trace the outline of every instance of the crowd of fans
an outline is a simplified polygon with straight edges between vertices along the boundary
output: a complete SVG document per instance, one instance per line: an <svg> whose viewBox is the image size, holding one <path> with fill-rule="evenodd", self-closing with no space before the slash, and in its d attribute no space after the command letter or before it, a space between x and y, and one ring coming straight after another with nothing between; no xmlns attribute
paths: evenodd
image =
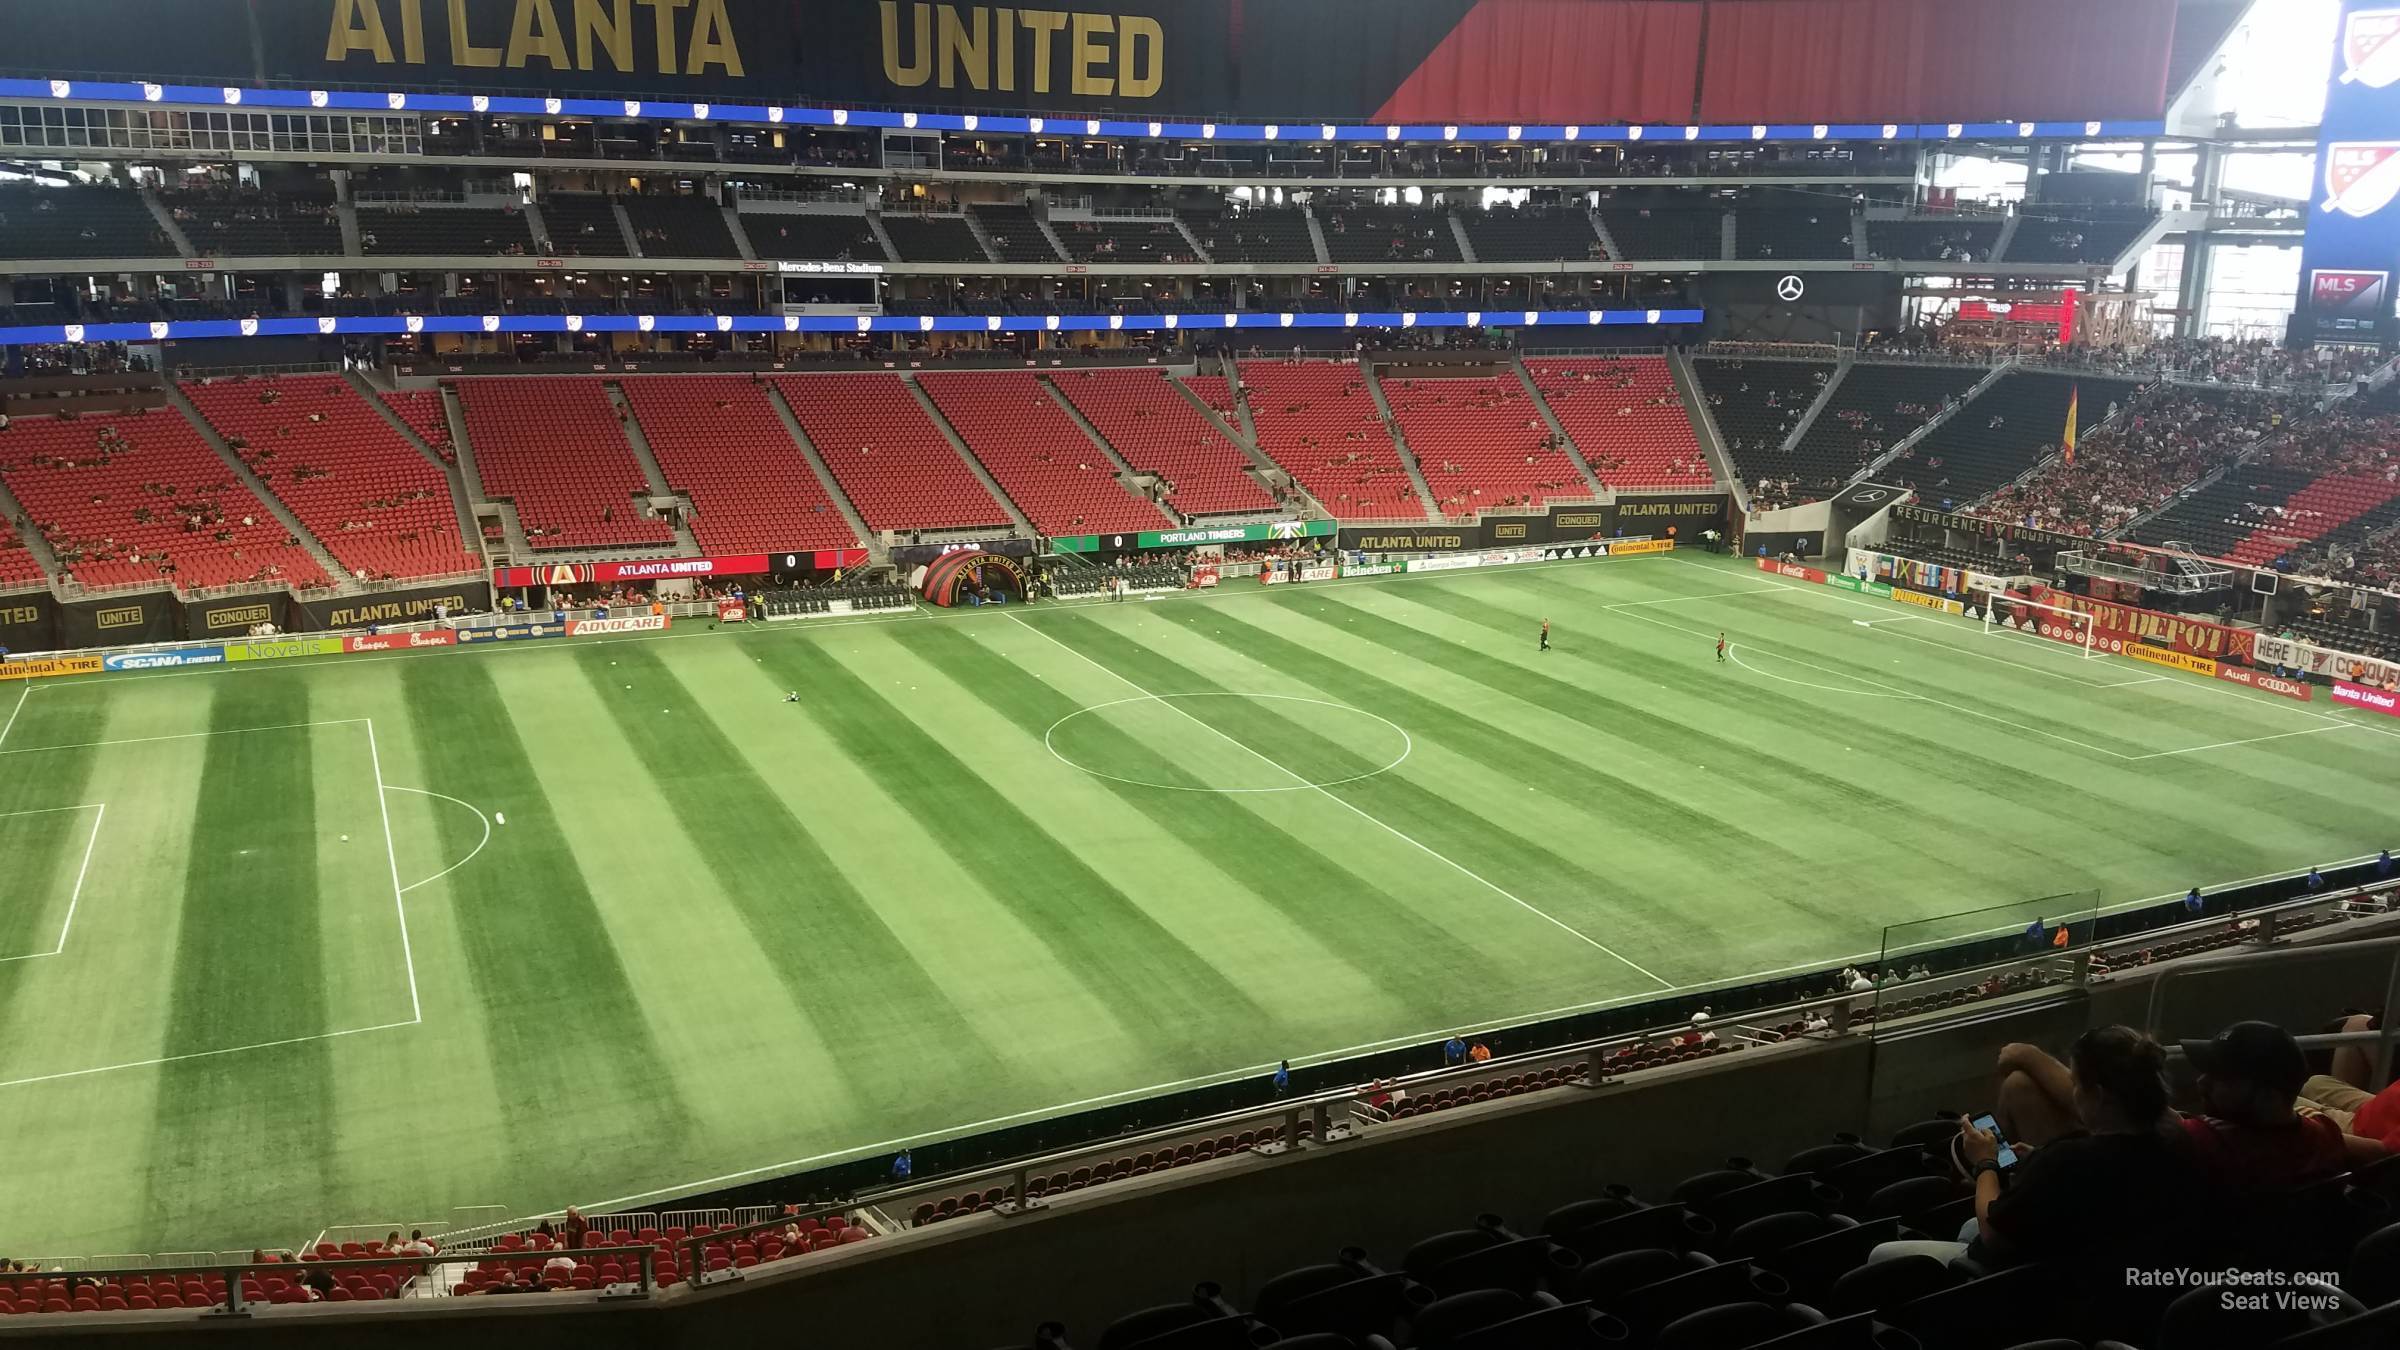
<svg viewBox="0 0 2400 1350"><path fill-rule="evenodd" d="M2113 406L2095 411L2106 424L2080 440L2073 464L2057 459L2023 482L2001 488L1970 513L2019 525L2062 533L2104 535L2159 506L2180 489L2228 463L2301 410L2293 398L2265 391L2200 389L2161 382L2146 389L2120 414Z"/></svg>

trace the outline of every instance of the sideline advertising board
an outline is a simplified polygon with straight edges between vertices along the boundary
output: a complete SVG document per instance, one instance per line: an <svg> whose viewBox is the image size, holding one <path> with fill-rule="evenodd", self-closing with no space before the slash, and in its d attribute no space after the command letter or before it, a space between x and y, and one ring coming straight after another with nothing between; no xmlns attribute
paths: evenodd
<svg viewBox="0 0 2400 1350"><path fill-rule="evenodd" d="M1797 564L1785 563L1761 557L1757 562L1758 569L1763 572L1792 578L1816 584L1826 584L1829 576L1821 570Z"/></svg>
<svg viewBox="0 0 2400 1350"><path fill-rule="evenodd" d="M1050 540L1051 551L1063 554L1100 552L1127 549L1149 549L1249 543L1290 542L1333 535L1338 527L1329 519L1267 521L1240 525L1199 526L1160 531L1055 537Z"/></svg>
<svg viewBox="0 0 2400 1350"><path fill-rule="evenodd" d="M2221 665L2213 659L2143 643L2135 643L2124 646L2123 654L2137 660L2211 677L2217 675Z"/></svg>
<svg viewBox="0 0 2400 1350"><path fill-rule="evenodd" d="M1678 542L1670 538L1648 538L1622 541L1612 541L1605 548L1610 556L1624 557L1673 552Z"/></svg>
<svg viewBox="0 0 2400 1350"><path fill-rule="evenodd" d="M2337 681L2332 687L2333 701L2339 704L2394 716L2400 716L2400 693L2354 684L2347 681Z"/></svg>
<svg viewBox="0 0 2400 1350"><path fill-rule="evenodd" d="M457 633L446 628L401 633L352 635L342 639L343 651L350 654L398 651L453 646L457 643Z"/></svg>
<svg viewBox="0 0 2400 1350"><path fill-rule="evenodd" d="M241 662L287 659L308 656L341 654L345 650L344 639L337 637L300 637L294 638L252 639L225 643L225 650L228 661Z"/></svg>
<svg viewBox="0 0 2400 1350"><path fill-rule="evenodd" d="M223 645L212 644L203 646L167 649L152 651L112 652L102 655L103 669L116 671L177 668L187 666L218 665L226 662L227 655Z"/></svg>
<svg viewBox="0 0 2400 1350"><path fill-rule="evenodd" d="M762 576L774 570L770 554L749 554L686 558L674 558L494 567L492 583L501 588L608 583L716 576Z"/></svg>
<svg viewBox="0 0 2400 1350"><path fill-rule="evenodd" d="M2304 703L2313 701L2313 688L2304 682L2254 670L2249 667L2220 662L2215 673L2217 678Z"/></svg>
<svg viewBox="0 0 2400 1350"><path fill-rule="evenodd" d="M103 658L99 653L80 653L71 655L8 661L0 664L0 681L28 680L98 672L105 668Z"/></svg>
<svg viewBox="0 0 2400 1350"><path fill-rule="evenodd" d="M643 614L634 616L569 620L565 630L569 636L619 634L665 631L669 626L669 618L662 614Z"/></svg>

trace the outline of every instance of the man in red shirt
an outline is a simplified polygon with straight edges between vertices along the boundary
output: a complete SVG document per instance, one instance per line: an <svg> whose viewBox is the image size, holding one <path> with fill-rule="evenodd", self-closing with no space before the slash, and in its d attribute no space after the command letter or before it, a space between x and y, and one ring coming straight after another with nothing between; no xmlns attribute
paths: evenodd
<svg viewBox="0 0 2400 1350"><path fill-rule="evenodd" d="M2198 1164L2217 1181L2235 1190L2283 1189L2339 1174L2360 1159L2336 1122L2320 1114L2298 1114L2293 1105L2308 1077L2304 1055L2291 1035L2277 1024L2248 1020L2228 1027L2212 1039L2183 1041L2183 1052L2200 1074L2198 1088L2204 1114L2184 1117L2180 1122ZM2368 1158L2382 1154L2379 1144Z"/></svg>
<svg viewBox="0 0 2400 1350"><path fill-rule="evenodd" d="M2380 1092L2371 1092L2365 1086L2372 1072L2372 1060L2363 1046L2342 1046L2334 1052L2331 1075L2312 1076L2304 1083L2302 1109L2320 1111L2357 1140L2377 1142L2385 1152L2400 1152L2400 1082L2382 1088ZM2371 1015L2353 1014L2341 1023L2340 1030L2353 1032L2375 1030L2376 1020Z"/></svg>

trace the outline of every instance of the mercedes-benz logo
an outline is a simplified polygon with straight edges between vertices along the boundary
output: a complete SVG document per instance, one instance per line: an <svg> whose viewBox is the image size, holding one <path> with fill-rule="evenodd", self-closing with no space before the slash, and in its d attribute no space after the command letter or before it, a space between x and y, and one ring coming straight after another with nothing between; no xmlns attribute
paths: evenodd
<svg viewBox="0 0 2400 1350"><path fill-rule="evenodd" d="M1788 274L1778 279L1775 285L1775 292L1780 299L1786 302L1794 302L1800 300L1805 294L1805 283L1799 275Z"/></svg>

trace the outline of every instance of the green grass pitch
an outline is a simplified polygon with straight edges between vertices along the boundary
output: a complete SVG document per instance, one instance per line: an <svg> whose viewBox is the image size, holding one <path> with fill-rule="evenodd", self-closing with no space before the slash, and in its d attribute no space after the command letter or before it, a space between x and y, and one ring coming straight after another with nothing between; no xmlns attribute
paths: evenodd
<svg viewBox="0 0 2400 1350"><path fill-rule="evenodd" d="M2090 888L2112 903L2368 853L2384 843L2397 746L2368 715L2298 704L1825 589L1777 582L1731 560L1678 556L1417 576L1133 603L950 614L95 678L0 693L0 1135L18 1145L1 1229L11 1256L246 1247L345 1223L436 1224L641 1196L793 1161L834 1159L1144 1091L1526 1016L1876 952L1885 925Z"/></svg>

